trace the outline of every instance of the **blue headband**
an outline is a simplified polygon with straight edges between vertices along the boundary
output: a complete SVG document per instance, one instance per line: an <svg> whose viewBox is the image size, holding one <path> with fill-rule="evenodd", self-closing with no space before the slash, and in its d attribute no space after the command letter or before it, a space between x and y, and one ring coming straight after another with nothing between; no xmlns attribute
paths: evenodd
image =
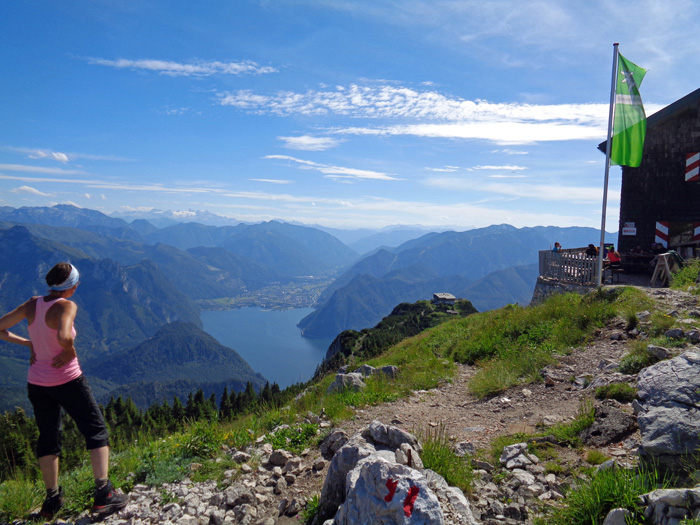
<svg viewBox="0 0 700 525"><path fill-rule="evenodd" d="M56 285L50 286L48 291L63 291L68 290L76 285L79 281L79 273L76 267L71 265L72 270L69 276L63 283Z"/></svg>

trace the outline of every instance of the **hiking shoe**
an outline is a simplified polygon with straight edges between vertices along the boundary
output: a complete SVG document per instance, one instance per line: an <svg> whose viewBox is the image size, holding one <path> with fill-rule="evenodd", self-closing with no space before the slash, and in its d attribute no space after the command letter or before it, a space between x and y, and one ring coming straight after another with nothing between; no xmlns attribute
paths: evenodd
<svg viewBox="0 0 700 525"><path fill-rule="evenodd" d="M101 515L106 515L117 511L125 507L128 501L128 496L116 492L110 481L101 489L94 492L94 503L92 508L92 512Z"/></svg>
<svg viewBox="0 0 700 525"><path fill-rule="evenodd" d="M50 497L46 497L42 505L41 509L37 515L37 517L44 518L52 518L63 507L64 503L64 493L62 487L59 487L59 492L55 495Z"/></svg>

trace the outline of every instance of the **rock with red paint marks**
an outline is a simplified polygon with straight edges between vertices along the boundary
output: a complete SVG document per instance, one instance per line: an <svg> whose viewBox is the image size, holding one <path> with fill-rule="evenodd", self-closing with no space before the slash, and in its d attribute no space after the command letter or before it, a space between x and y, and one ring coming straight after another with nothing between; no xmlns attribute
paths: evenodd
<svg viewBox="0 0 700 525"><path fill-rule="evenodd" d="M321 521L333 517L340 504L344 501L346 492L346 476L357 464L361 460L377 452L375 447L363 438L359 433L351 438L337 451L331 460L320 498L318 515Z"/></svg>
<svg viewBox="0 0 700 525"><path fill-rule="evenodd" d="M339 509L334 521L336 525L375 524L412 524L439 525L445 523L444 516L438 498L430 488L427 479L417 470L388 461L382 457L374 455L360 461L348 475L346 483L346 499Z"/></svg>

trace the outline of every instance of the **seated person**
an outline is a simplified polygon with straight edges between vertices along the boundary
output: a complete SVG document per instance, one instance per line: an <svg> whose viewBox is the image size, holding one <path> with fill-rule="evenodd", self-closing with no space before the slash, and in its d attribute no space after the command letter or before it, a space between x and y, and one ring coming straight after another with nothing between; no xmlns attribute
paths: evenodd
<svg viewBox="0 0 700 525"><path fill-rule="evenodd" d="M612 245L608 251L607 257L606 268L614 269L618 269L622 267L620 254L616 251Z"/></svg>
<svg viewBox="0 0 700 525"><path fill-rule="evenodd" d="M591 244L589 244L587 250L586 248L585 254L590 257L597 257L599 252L599 250L595 245Z"/></svg>

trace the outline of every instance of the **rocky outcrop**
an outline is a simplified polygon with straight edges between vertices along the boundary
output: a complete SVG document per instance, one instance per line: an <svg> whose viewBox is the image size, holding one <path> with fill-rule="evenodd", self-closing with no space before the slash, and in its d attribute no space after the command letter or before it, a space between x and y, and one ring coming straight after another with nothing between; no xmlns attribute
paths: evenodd
<svg viewBox="0 0 700 525"><path fill-rule="evenodd" d="M696 487L688 489L659 489L643 495L639 499L639 504L643 509L644 522L656 525L679 525L700 515L700 488ZM627 510L618 508L610 511L602 525L626 525L625 517L632 514Z"/></svg>
<svg viewBox="0 0 700 525"><path fill-rule="evenodd" d="M380 368L376 368L366 364L364 364L352 373L345 373L345 367L337 374L334 380L327 389L327 393L339 392L348 389L352 391L358 391L363 389L367 386L363 379L369 376L378 375L383 375L389 378L394 378L398 375L399 371L398 367L391 365L387 365Z"/></svg>
<svg viewBox="0 0 700 525"><path fill-rule="evenodd" d="M632 415L628 414L616 406L616 401L606 400L595 407L595 420L593 424L581 433L580 437L583 442L590 446L601 447L622 441L631 436L637 428L636 420Z"/></svg>
<svg viewBox="0 0 700 525"><path fill-rule="evenodd" d="M356 524L372 523L377 524L409 523L471 525L476 524L467 501L459 489L448 486L444 479L436 473L424 468L420 458L421 446L414 436L396 427L375 420L361 432L352 436L334 455L330 464L321 495L318 514L314 523L327 525Z"/></svg>
<svg viewBox="0 0 700 525"><path fill-rule="evenodd" d="M642 437L642 443L639 451L642 458L659 464L662 468L675 470L682 465L682 459L694 453L700 445L700 350L694 349L672 359L663 361L644 369L638 375L637 384L639 400L633 403Z"/></svg>
<svg viewBox="0 0 700 525"><path fill-rule="evenodd" d="M360 524L364 523L383 524L397 524L404 523L434 525L444 524L445 520L437 497L430 488L426 478L419 472L414 469L386 459L378 455L372 455L358 463L354 469L348 474L346 482L346 499L340 507L334 520L328 520L332 524Z"/></svg>
<svg viewBox="0 0 700 525"><path fill-rule="evenodd" d="M551 279L540 276L537 279L536 284L530 304L535 305L541 303L552 295L573 292L583 295L590 292L596 288L593 284L587 285L563 282L555 279Z"/></svg>
<svg viewBox="0 0 700 525"><path fill-rule="evenodd" d="M358 391L364 389L366 385L363 380L362 374L358 373L337 373L334 381L328 386L327 393L340 392L344 390Z"/></svg>

